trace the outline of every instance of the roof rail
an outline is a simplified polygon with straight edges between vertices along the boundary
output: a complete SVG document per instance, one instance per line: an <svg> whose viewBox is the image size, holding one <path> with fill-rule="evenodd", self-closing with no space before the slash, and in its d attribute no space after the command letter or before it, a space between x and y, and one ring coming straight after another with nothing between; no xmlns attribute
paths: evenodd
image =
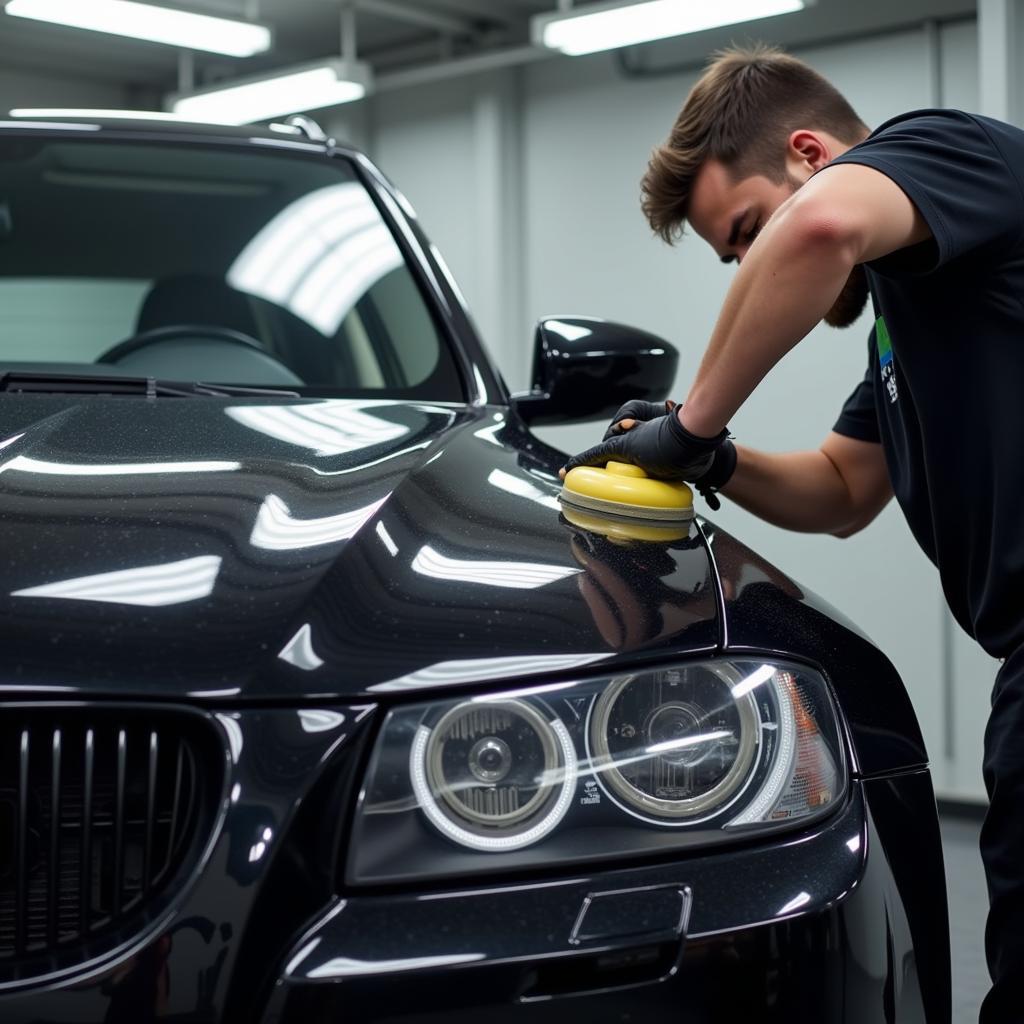
<svg viewBox="0 0 1024 1024"><path fill-rule="evenodd" d="M314 119L304 115L293 115L281 122L269 126L273 128L287 128L303 135L312 142L326 142L328 137L322 128Z"/></svg>

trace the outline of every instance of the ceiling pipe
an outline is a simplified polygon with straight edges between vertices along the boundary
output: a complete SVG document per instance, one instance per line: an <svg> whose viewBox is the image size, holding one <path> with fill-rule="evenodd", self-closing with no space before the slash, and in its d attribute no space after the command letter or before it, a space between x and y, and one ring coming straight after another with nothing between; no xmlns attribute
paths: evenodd
<svg viewBox="0 0 1024 1024"><path fill-rule="evenodd" d="M471 19L411 7L393 0L356 0L359 7L366 12L421 27L432 29L445 34L469 36L478 34L477 24Z"/></svg>
<svg viewBox="0 0 1024 1024"><path fill-rule="evenodd" d="M487 53L400 71L383 73L375 77L374 92L380 92L420 86L465 75L477 74L526 64L561 56L558 52L531 46L524 46L493 51Z"/></svg>

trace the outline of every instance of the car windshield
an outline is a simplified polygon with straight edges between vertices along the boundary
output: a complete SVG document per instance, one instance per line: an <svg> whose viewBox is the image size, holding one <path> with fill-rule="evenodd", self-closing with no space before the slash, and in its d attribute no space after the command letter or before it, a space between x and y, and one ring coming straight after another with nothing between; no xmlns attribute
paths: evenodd
<svg viewBox="0 0 1024 1024"><path fill-rule="evenodd" d="M150 142L136 143L18 136L0 139L0 372L121 375L277 388L318 395L377 395L461 402L464 395L453 357L395 238L348 160L314 159L268 146L236 148Z"/></svg>

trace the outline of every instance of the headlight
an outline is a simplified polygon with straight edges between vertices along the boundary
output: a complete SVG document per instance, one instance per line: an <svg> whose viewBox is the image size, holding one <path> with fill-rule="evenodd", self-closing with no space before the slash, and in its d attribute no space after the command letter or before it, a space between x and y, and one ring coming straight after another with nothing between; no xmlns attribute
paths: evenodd
<svg viewBox="0 0 1024 1024"><path fill-rule="evenodd" d="M433 726L423 723L418 728L410 750L410 776L415 797L426 816L444 835L463 845L477 850L510 850L533 844L549 832L563 818L576 788L577 760L572 740L561 720L550 720L533 705L521 700L466 700L447 709Z"/></svg>
<svg viewBox="0 0 1024 1024"><path fill-rule="evenodd" d="M597 698L588 732L595 774L624 807L663 822L692 822L720 810L750 780L759 742L759 718L752 690L733 698L734 669L724 663L665 672L653 682L646 674L614 680Z"/></svg>
<svg viewBox="0 0 1024 1024"><path fill-rule="evenodd" d="M358 808L348 866L349 883L377 882L583 861L729 842L739 830L770 830L809 822L833 809L846 793L847 778L836 712L824 680L809 668L777 662L715 659L613 677L405 706L388 712L374 750Z"/></svg>

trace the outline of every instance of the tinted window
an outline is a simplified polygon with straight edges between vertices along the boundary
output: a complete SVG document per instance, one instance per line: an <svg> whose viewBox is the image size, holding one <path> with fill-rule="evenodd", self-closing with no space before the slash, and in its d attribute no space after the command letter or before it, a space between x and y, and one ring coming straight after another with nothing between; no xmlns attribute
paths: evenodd
<svg viewBox="0 0 1024 1024"><path fill-rule="evenodd" d="M250 148L244 151L190 145L102 143L97 141L0 139L0 369L117 373L225 383L288 387L314 395L378 393L456 401L464 398L455 366L425 298L375 204L349 164Z"/></svg>

